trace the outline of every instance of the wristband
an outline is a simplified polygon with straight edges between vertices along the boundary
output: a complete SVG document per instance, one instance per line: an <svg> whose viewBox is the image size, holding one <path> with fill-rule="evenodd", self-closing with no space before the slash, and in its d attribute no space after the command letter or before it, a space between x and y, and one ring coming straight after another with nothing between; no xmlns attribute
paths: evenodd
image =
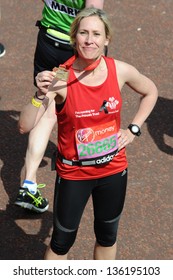
<svg viewBox="0 0 173 280"><path fill-rule="evenodd" d="M42 104L42 103L35 100L33 96L31 102L34 107L39 108Z"/></svg>
<svg viewBox="0 0 173 280"><path fill-rule="evenodd" d="M36 90L34 97L38 99L39 100L43 101L45 99L45 95L43 98L41 98L38 96L38 92Z"/></svg>

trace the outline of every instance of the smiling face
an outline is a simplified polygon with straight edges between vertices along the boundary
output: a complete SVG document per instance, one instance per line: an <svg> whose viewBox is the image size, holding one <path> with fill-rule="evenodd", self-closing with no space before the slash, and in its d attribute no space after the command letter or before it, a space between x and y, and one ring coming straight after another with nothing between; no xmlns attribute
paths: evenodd
<svg viewBox="0 0 173 280"><path fill-rule="evenodd" d="M109 40L106 36L104 23L102 21L97 15L91 15L93 16L86 17L81 20L79 26L76 36L76 48L79 57L89 60L94 60L104 53L104 47L108 45L109 41Z"/></svg>

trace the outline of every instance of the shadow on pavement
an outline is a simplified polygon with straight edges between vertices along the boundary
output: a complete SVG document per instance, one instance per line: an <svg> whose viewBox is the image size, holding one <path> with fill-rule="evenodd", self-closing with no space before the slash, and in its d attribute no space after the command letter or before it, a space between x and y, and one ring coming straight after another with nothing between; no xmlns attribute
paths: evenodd
<svg viewBox="0 0 173 280"><path fill-rule="evenodd" d="M5 211L0 210L0 222L1 226L0 235L0 260L38 260L43 259L44 253L47 247L44 243L49 236L49 232L52 225L52 214L48 211L43 214L35 214L24 209L19 208L14 205L8 204ZM25 231L21 229L24 224L25 228Z"/></svg>
<svg viewBox="0 0 173 280"><path fill-rule="evenodd" d="M173 155L173 146L167 144L164 137L166 136L173 137L173 100L168 99L161 97L159 97L155 107L151 114L147 120L146 122L147 124L148 130L155 143L159 149L160 150L165 153L171 155Z"/></svg>

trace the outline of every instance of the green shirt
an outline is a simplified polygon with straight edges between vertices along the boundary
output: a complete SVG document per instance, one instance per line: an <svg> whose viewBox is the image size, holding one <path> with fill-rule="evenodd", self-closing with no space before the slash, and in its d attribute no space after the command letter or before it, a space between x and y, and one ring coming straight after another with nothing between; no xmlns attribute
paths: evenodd
<svg viewBox="0 0 173 280"><path fill-rule="evenodd" d="M64 31L69 32L71 23L72 23L78 12L85 7L85 0L45 0L44 8L43 8L41 24L46 27L50 27L51 26L56 28L57 27L63 30Z"/></svg>

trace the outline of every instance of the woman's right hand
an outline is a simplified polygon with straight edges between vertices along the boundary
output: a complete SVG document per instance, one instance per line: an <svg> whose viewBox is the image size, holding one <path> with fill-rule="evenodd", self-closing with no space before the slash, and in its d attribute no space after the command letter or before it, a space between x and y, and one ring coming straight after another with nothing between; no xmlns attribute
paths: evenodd
<svg viewBox="0 0 173 280"><path fill-rule="evenodd" d="M46 71L43 71L37 74L36 78L34 79L36 79L36 83L39 90L46 95L48 91L49 86L52 82L52 81L54 78L56 74L55 73L55 72L44 70Z"/></svg>

